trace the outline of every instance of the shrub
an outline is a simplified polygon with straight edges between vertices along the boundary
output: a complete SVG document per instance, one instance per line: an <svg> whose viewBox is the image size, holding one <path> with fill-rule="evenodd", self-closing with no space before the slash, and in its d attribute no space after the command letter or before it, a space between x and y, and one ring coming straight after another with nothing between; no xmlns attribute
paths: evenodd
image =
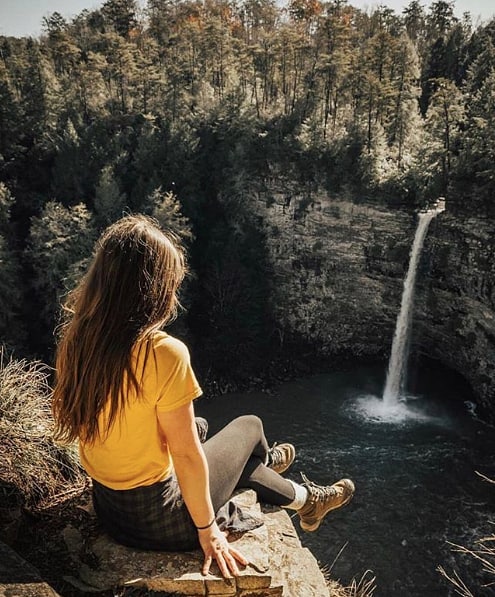
<svg viewBox="0 0 495 597"><path fill-rule="evenodd" d="M24 506L30 509L34 509L51 500L63 492L82 486L85 478L78 463L77 453L73 447L66 448L55 445L52 439L52 431L53 423L50 406L51 390L49 384L50 369L45 365L37 361L16 360L7 356L4 349L0 347L0 485L13 491Z"/></svg>

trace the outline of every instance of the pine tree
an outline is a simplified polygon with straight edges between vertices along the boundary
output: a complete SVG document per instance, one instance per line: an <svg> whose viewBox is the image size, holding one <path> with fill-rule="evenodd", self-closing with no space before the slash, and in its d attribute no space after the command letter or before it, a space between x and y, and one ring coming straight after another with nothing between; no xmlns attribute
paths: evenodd
<svg viewBox="0 0 495 597"><path fill-rule="evenodd" d="M402 169L404 162L409 163L417 148L413 138L418 138L418 132L421 128L421 121L419 113L418 99L421 92L417 83L420 74L419 59L415 48L408 36L403 35L395 46L395 51L393 59L393 97L394 107L390 114L388 130L390 146L397 149L396 161L398 169Z"/></svg>
<svg viewBox="0 0 495 597"><path fill-rule="evenodd" d="M151 214L159 223L161 228L165 230L169 230L183 240L189 242L192 238L192 231L189 221L182 213L182 207L177 197L171 192L165 192L159 187L152 192L148 199L148 203L151 208Z"/></svg>
<svg viewBox="0 0 495 597"><path fill-rule="evenodd" d="M419 0L412 0L403 11L405 28L410 39L419 46L425 37L425 28L426 16L422 5Z"/></svg>
<svg viewBox="0 0 495 597"><path fill-rule="evenodd" d="M32 269L32 290L37 306L38 332L41 336L42 345L51 347L53 340L53 332L63 295L74 286L74 274L84 268L84 264L90 255L96 236L96 232L91 215L85 206L81 204L66 208L55 202L48 202L39 217L33 217L25 255L26 261Z"/></svg>
<svg viewBox="0 0 495 597"><path fill-rule="evenodd" d="M22 322L23 289L21 270L17 255L13 250L9 248L7 240L3 232L0 231L0 344L12 349L23 349L26 338L26 334L24 326Z"/></svg>
<svg viewBox="0 0 495 597"><path fill-rule="evenodd" d="M454 167L461 130L465 116L464 103L462 93L453 82L447 79L440 79L435 81L436 90L431 99L426 118L426 127L430 139L426 153L432 182L431 191L432 196L449 196L449 190L451 179L451 173Z"/></svg>
<svg viewBox="0 0 495 597"><path fill-rule="evenodd" d="M100 228L104 228L109 224L122 216L126 205L126 196L120 190L112 167L108 165L103 168L100 175L98 184L95 193L94 207L96 215L96 220Z"/></svg>
<svg viewBox="0 0 495 597"><path fill-rule="evenodd" d="M457 201L464 208L474 205L478 211L484 212L491 216L495 213L495 205L493 201L495 190L495 54L494 48L489 42L486 49L473 64L470 68L467 83L466 121L461 140L461 146L453 177L452 192L455 196Z"/></svg>
<svg viewBox="0 0 495 597"><path fill-rule="evenodd" d="M25 329L22 319L23 297L24 290L18 254L12 247L14 237L10 221L10 210L14 203L14 199L6 186L0 182L0 344L13 349L22 349L25 341Z"/></svg>
<svg viewBox="0 0 495 597"><path fill-rule="evenodd" d="M132 30L138 26L137 13L137 6L135 0L107 0L103 5L101 11L104 17L119 35L123 37L128 37Z"/></svg>
<svg viewBox="0 0 495 597"><path fill-rule="evenodd" d="M6 185L0 182L0 232L4 235L9 234L10 219L10 215L11 209L14 203L14 199L12 195Z"/></svg>
<svg viewBox="0 0 495 597"><path fill-rule="evenodd" d="M0 156L7 160L12 159L15 155L20 133L21 121L21 115L19 101L19 96L15 88L15 83L12 78L12 75L7 67L8 62L7 57L11 51L10 44L5 40L0 40Z"/></svg>

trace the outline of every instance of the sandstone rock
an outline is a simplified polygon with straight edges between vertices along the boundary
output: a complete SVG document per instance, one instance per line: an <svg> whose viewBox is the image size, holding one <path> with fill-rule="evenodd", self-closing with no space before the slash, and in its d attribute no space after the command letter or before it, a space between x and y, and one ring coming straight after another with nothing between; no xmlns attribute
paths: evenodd
<svg viewBox="0 0 495 597"><path fill-rule="evenodd" d="M149 552L131 549L117 544L101 533L86 538L84 529L65 528L64 537L79 575L79 579L88 589L105 590L120 587L144 587L153 591L193 596L208 595L276 596L283 595L290 597L309 595L319 596L328 595L325 580L310 552L302 547L287 512L276 508L267 508L264 514L266 524L232 540L250 563L235 579L224 579L215 564L211 574L205 577L201 575L202 553L198 551L183 553ZM250 508L259 514L260 508L253 491L242 491L234 498L245 508Z"/></svg>
<svg viewBox="0 0 495 597"><path fill-rule="evenodd" d="M284 595L302 597L328 597L329 593L325 579L314 557L308 549L303 548L286 511L273 508L266 508L265 518L270 538L270 544L272 548L271 567L274 584L283 586L285 590Z"/></svg>
<svg viewBox="0 0 495 597"><path fill-rule="evenodd" d="M87 584L101 589L109 589L113 587L129 585L146 587L151 590L174 592L186 595L197 595L206 593L220 595L236 594L236 583L221 576L215 564L211 567L213 573L205 577L201 575L202 555L201 551L184 553L148 552L133 549L117 544L106 536L100 535L86 547L97 564L94 568L81 562L79 573L82 580ZM237 580L237 587L244 589L258 589L270 586L271 578L267 571L269 567L269 554L267 529L263 526L245 534L236 541L236 547L248 558L252 565L243 570Z"/></svg>

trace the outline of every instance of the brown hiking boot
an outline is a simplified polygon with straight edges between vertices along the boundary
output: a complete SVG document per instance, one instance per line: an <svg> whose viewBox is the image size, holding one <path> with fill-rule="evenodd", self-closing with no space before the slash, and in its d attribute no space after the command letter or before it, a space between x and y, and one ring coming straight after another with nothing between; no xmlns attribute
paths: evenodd
<svg viewBox="0 0 495 597"><path fill-rule="evenodd" d="M352 498L355 490L354 483L349 479L343 479L330 486L320 486L310 481L303 474L304 484L308 491L308 498L305 504L298 512L300 519L300 525L302 529L308 532L316 531L319 527L321 522L328 512L341 507L347 504Z"/></svg>
<svg viewBox="0 0 495 597"><path fill-rule="evenodd" d="M295 458L295 449L293 445L289 443L283 443L278 445L276 444L268 451L268 461L267 466L280 474L287 470L293 462Z"/></svg>

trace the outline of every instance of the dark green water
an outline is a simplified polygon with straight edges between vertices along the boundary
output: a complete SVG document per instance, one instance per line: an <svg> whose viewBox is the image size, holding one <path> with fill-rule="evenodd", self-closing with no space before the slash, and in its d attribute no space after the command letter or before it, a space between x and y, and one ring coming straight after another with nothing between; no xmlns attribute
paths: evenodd
<svg viewBox="0 0 495 597"><path fill-rule="evenodd" d="M299 533L303 544L310 548L321 564L332 567L332 576L346 584L369 569L377 576L375 597L436 597L456 594L435 568L442 564L448 572L456 569L473 588L476 596L495 594L481 588L480 566L470 558L454 553L448 542L471 546L476 538L494 533L488 520L495 520L495 487L481 480L475 470L495 479L495 430L472 417L465 402L469 398L456 379L449 379L444 372L429 371L416 376L415 393L409 403L419 416L392 423L375 422L356 411L356 403L382 393L384 372L380 368L366 367L338 373L320 375L282 385L271 395L261 393L233 394L210 400L201 398L197 406L198 413L208 418L213 432L238 414L255 413L263 419L269 441L291 441L297 447L297 459L287 476L300 481L300 470L317 483L331 483L346 475L356 482L356 495L350 505L329 515L316 534Z"/></svg>

